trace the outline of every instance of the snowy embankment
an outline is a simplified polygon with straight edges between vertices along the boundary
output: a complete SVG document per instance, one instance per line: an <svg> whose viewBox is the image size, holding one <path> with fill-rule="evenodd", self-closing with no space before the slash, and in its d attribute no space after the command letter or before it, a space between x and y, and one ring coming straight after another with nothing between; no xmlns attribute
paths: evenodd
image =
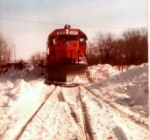
<svg viewBox="0 0 150 140"><path fill-rule="evenodd" d="M5 111L2 116L0 124L1 125L1 129L0 131L1 135L4 134L4 137L2 137L3 139L12 140L18 138L23 128L28 122L36 112L41 106L41 105L45 100L45 98L49 95L51 91L54 87L45 87L47 86L43 85L43 82L38 83L34 83L34 85L32 86L28 85L27 83L22 80L19 80L14 84L15 88L11 89L6 95L10 98L3 104L5 108Z"/></svg>
<svg viewBox="0 0 150 140"><path fill-rule="evenodd" d="M0 129L0 138L6 140L11 140L15 139L20 136L21 131L23 128L28 122L36 112L37 109L40 108L41 104L43 103L54 87L55 86L48 86L44 84L44 79L39 77L40 73L41 70L34 72L34 68L30 71L29 69L25 69L22 71L17 71L11 70L6 73L0 77L1 82L0 85L1 89L0 94L1 99L0 106L0 114L1 112L0 124L1 128Z"/></svg>

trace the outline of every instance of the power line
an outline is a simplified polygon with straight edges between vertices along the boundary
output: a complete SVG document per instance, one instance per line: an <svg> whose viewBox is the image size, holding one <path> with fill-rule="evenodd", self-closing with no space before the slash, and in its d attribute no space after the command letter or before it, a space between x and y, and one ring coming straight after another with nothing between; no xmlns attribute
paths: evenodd
<svg viewBox="0 0 150 140"><path fill-rule="evenodd" d="M0 19L13 21L24 22L32 23L43 24L56 25L61 25L63 24L55 23L45 22L37 21L27 20L12 18L4 17L0 17ZM129 28L125 27L127 28L123 27L104 27L94 26L90 26L76 25L72 25L75 26L86 27L99 28L106 28L111 29L109 28L116 29L131 29Z"/></svg>
<svg viewBox="0 0 150 140"><path fill-rule="evenodd" d="M58 25L62 25L60 24L56 24L45 22L34 21L28 20L17 19L13 18L1 17L0 18L0 19L9 20L17 21L24 22L34 23L43 24L47 24Z"/></svg>

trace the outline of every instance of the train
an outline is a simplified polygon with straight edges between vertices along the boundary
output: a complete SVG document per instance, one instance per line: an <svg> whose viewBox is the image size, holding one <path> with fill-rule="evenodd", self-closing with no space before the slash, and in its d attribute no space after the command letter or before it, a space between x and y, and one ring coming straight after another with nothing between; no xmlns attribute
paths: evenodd
<svg viewBox="0 0 150 140"><path fill-rule="evenodd" d="M48 36L47 42L46 59L46 65L47 75L46 82L49 83L58 83L63 84L67 83L72 82L75 77L76 76L80 76L78 77L84 80L86 79L85 71L86 71L88 65L87 62L87 41L88 39L85 33L79 29L73 28L71 28L71 26L67 24L62 28L53 30Z"/></svg>

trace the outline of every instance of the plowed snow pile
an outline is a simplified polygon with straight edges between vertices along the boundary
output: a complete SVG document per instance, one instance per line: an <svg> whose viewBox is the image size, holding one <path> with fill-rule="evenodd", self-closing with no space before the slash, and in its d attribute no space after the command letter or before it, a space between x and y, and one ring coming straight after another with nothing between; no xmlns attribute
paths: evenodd
<svg viewBox="0 0 150 140"><path fill-rule="evenodd" d="M88 67L88 74L91 79L92 77L92 80L96 81L100 81L99 80L107 78L116 74L119 72L116 68L109 65L108 64L102 65L99 64L99 65L92 66Z"/></svg>
<svg viewBox="0 0 150 140"><path fill-rule="evenodd" d="M40 76L41 76L42 70L40 67L31 67L33 66L25 68L22 70L11 70L11 69L6 72L3 76L8 77L14 79L27 78L25 79L30 78L30 80L36 77L36 78ZM45 69L43 71L45 74Z"/></svg>

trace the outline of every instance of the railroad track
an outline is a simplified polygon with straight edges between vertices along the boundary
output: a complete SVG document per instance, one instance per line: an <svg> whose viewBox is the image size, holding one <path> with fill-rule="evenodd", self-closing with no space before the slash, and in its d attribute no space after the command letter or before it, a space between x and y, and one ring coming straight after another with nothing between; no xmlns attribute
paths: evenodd
<svg viewBox="0 0 150 140"><path fill-rule="evenodd" d="M117 111L123 116L129 119L133 122L137 124L147 130L149 130L149 126L147 124L143 124L142 122L136 120L135 118L131 117L126 113L122 110L118 108L113 104L106 99L100 96L99 96L95 93L87 88L83 86L83 88L85 88L88 92L89 90L89 93L99 100L103 101L104 102L115 110Z"/></svg>
<svg viewBox="0 0 150 140"><path fill-rule="evenodd" d="M113 140L121 138L121 139L125 140L130 136L127 136L127 131L123 131L125 127L129 127L130 130L134 129L134 125L139 126L138 131L144 131L141 135L145 140L147 137L146 132L147 134L148 129L141 124L137 124L123 113L103 99L102 99L92 92L85 87L79 85L74 87L65 87L55 86L51 91L44 99L38 107L30 117L24 124L21 129L19 129L15 136L6 140L14 140L37 139L41 140L44 139L50 139L54 140L58 139L73 140L96 140L100 139ZM117 124L117 119L119 118L122 125L125 121L129 126L123 126L121 129L121 125ZM1 139L4 140L9 133L6 132L1 135ZM133 134L128 134L131 135Z"/></svg>
<svg viewBox="0 0 150 140"><path fill-rule="evenodd" d="M76 110L72 108L70 104L65 97L66 96L64 92L62 95L64 100L67 104L71 112L71 115L75 122L78 127L78 128L80 131L80 132L82 131L84 138L81 139L88 140L94 140L94 139L91 126L89 119L87 108L85 103L82 98L82 94L79 85L77 88L77 92L78 100L80 108L81 114L81 120L77 119L79 118L79 114L78 114L74 111ZM82 122L81 128L80 125L81 123L79 122Z"/></svg>

